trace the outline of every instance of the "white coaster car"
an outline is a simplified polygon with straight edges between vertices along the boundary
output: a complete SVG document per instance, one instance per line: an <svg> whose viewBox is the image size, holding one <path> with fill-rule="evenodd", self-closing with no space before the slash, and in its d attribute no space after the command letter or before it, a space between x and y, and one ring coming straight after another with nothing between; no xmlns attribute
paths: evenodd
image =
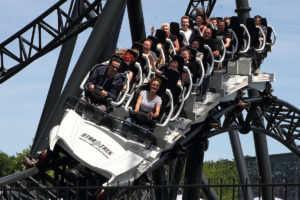
<svg viewBox="0 0 300 200"><path fill-rule="evenodd" d="M104 120L111 122L113 120L117 123L122 123L124 122L115 118L114 119L94 107L90 104L77 100L77 102L72 99L67 102L67 107L60 125L54 127L51 131L49 140L50 146L50 150L54 150L55 145L59 145L61 147L69 154L83 165L106 177L109 180L104 184L113 185L121 185L128 184L128 181L132 181L140 176L146 169L150 167L153 162L158 159L161 150L150 142L143 138L130 135L130 127L127 132L129 135L123 136L119 133L115 133L103 125L99 125L96 123L98 117L100 122L105 116ZM138 129L138 127L133 128Z"/></svg>

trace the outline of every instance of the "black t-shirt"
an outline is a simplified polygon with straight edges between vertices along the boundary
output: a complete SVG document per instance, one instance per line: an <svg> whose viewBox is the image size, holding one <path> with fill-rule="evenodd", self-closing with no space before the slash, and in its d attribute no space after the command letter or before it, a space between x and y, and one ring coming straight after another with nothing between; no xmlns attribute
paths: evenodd
<svg viewBox="0 0 300 200"><path fill-rule="evenodd" d="M231 38L232 36L230 32L226 31L221 31L223 32L216 32L217 37L221 37L224 42L225 42L226 38Z"/></svg>
<svg viewBox="0 0 300 200"><path fill-rule="evenodd" d="M169 39L173 42L175 42L177 40L177 36L173 34L170 34Z"/></svg>
<svg viewBox="0 0 300 200"><path fill-rule="evenodd" d="M216 50L219 50L221 53L222 49L218 41L216 40L218 39L212 38L208 40L204 40L204 44L208 45L208 46L211 48L212 52Z"/></svg>

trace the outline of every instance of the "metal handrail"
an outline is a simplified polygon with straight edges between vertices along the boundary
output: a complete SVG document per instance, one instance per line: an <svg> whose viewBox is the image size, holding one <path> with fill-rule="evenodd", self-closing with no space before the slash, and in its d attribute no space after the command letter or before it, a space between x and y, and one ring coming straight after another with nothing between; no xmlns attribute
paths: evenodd
<svg viewBox="0 0 300 200"><path fill-rule="evenodd" d="M174 116L169 120L172 121L176 120L179 116L183 108L185 102L184 99L183 95L181 95L181 99L182 97L180 105L177 111ZM181 83L177 83L177 84L181 89L182 94L184 91L182 86Z"/></svg>
<svg viewBox="0 0 300 200"><path fill-rule="evenodd" d="M121 99L118 101L111 101L111 105L116 106L120 106L124 101L127 96L128 93L130 88L130 84L129 75L127 71L126 76L126 88L124 94L123 94Z"/></svg>
<svg viewBox="0 0 300 200"><path fill-rule="evenodd" d="M248 40L246 41L248 41L245 49L238 52L240 53L244 53L248 52L248 51L250 48L251 41L251 37L249 32L247 28L244 24L240 24L240 28L241 26L244 30L244 31L246 34Z"/></svg>
<svg viewBox="0 0 300 200"><path fill-rule="evenodd" d="M266 43L266 37L265 33L264 33L262 28L260 26L256 26L256 28L258 28L260 32L261 32L263 36L262 45L260 48L255 48L256 53L257 52L260 52L264 50Z"/></svg>
<svg viewBox="0 0 300 200"><path fill-rule="evenodd" d="M196 84L193 84L194 87L200 87L200 86L203 81L205 72L204 68L203 63L200 59L201 58L196 58L196 62L200 65L201 72L201 76L199 80L198 79Z"/></svg>
<svg viewBox="0 0 300 200"><path fill-rule="evenodd" d="M195 29L193 30L196 30L202 38L202 34L200 28L197 26L192 27Z"/></svg>
<svg viewBox="0 0 300 200"><path fill-rule="evenodd" d="M211 75L212 72L214 67L214 62L215 62L213 54L211 49L208 45L204 45L204 48L207 49L211 57L212 61L211 65L208 65L208 69L207 72L209 72L205 74L206 77Z"/></svg>
<svg viewBox="0 0 300 200"><path fill-rule="evenodd" d="M147 69L148 67L148 72L146 78L148 80L150 80L151 74L151 69L152 71L151 66L151 64L149 58L146 54L143 53L142 56L146 61Z"/></svg>
<svg viewBox="0 0 300 200"><path fill-rule="evenodd" d="M166 61L164 52L161 46L157 46L157 49L162 56L162 63L165 64L165 60Z"/></svg>
<svg viewBox="0 0 300 200"><path fill-rule="evenodd" d="M226 49L223 41L221 38L217 38L218 40L221 44L223 48L223 53L220 59L219 60L215 60L216 63L222 63L224 61L226 53Z"/></svg>
<svg viewBox="0 0 300 200"><path fill-rule="evenodd" d="M228 54L235 54L237 52L239 44L239 42L236 34L235 31L231 30L233 29L228 29L228 33L229 32L232 34L233 38L236 42L236 44L233 49L232 51L227 51Z"/></svg>
<svg viewBox="0 0 300 200"><path fill-rule="evenodd" d="M186 101L190 95L192 88L193 84L192 83L192 78L191 73L187 66L184 66L183 69L188 75L188 79L190 83L186 94L183 99L185 100L183 101Z"/></svg>
<svg viewBox="0 0 300 200"><path fill-rule="evenodd" d="M138 70L139 81L137 85L138 86L139 86L143 83L142 70L141 66L139 62L135 62L135 65L134 65Z"/></svg>
<svg viewBox="0 0 300 200"><path fill-rule="evenodd" d="M189 42L188 40L187 42L187 39L184 33L185 32L181 30L179 31L180 35L184 36L183 37L183 41L186 42L187 46L190 45Z"/></svg>
<svg viewBox="0 0 300 200"><path fill-rule="evenodd" d="M274 36L274 40L273 38L271 45L272 47L274 45L276 41L277 35L274 29L271 25L266 26L270 28L271 28L272 32ZM268 42L267 44L269 44Z"/></svg>
<svg viewBox="0 0 300 200"><path fill-rule="evenodd" d="M158 123L155 125L162 127L166 126L170 120L173 114L174 110L173 97L171 91L168 89L166 89L166 93L168 96L170 100L170 109L167 117L163 123Z"/></svg>
<svg viewBox="0 0 300 200"><path fill-rule="evenodd" d="M166 41L170 46L173 52L173 55L177 55L176 54L175 48L173 42L169 39L167 37Z"/></svg>

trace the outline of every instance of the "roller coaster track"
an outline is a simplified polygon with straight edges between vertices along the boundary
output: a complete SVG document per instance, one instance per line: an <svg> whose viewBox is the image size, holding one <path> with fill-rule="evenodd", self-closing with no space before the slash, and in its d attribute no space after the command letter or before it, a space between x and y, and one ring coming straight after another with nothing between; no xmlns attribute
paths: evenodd
<svg viewBox="0 0 300 200"><path fill-rule="evenodd" d="M226 111L224 114L224 119L220 127L213 131L209 132L208 137L212 137L218 134L231 131L232 130L237 130L242 133L247 133L251 130L252 131L261 133L269 136L275 139L285 145L289 149L293 152L300 158L300 151L297 142L299 142L300 136L300 110L286 102L281 100L274 99L273 101L262 98L252 99L252 100L237 104L237 106L222 107L218 112L217 116ZM261 117L263 117L263 120L267 122L265 126L261 121ZM248 111L246 115L241 112L244 110ZM242 106L246 106L248 108L243 108ZM231 125L236 124L238 125Z"/></svg>
<svg viewBox="0 0 300 200"><path fill-rule="evenodd" d="M67 173L67 169L76 163L70 162L70 157L63 155L62 156L62 152L58 154L53 154L50 159L47 163L48 168L39 168L35 167L27 169L23 171L12 175L4 179L2 178L0 181L1 188L6 188L5 192L0 194L0 198L4 200L7 199L58 199L62 197L69 199L75 199L73 198L82 199L96 199L97 187L93 192L89 190L89 193L82 193L75 190L68 190L68 194L64 192L67 187L75 187L94 186L99 185L99 181L104 178L96 174L91 171L86 171L85 174L80 173L81 178L78 177L75 179ZM58 190L48 190L49 187L56 188L62 188Z"/></svg>
<svg viewBox="0 0 300 200"><path fill-rule="evenodd" d="M98 17L101 13L104 5L103 1L97 0L90 4L88 0L78 1L74 1L60 0L37 18L6 40L0 44L0 83L2 83L23 69L35 60L51 51L59 46L69 39L85 30L93 25ZM74 7L80 10L77 18L73 19L71 17L72 13L71 12ZM49 16L55 16L57 20L50 20ZM13 48L13 44L17 45L17 48ZM12 58L13 62L9 62ZM69 6L66 4L70 2Z"/></svg>
<svg viewBox="0 0 300 200"><path fill-rule="evenodd" d="M221 103L212 110L204 121L193 125L189 131L177 142L173 148L165 151L161 156L144 174L141 179L136 181L136 184L143 184L143 178L149 174L154 173L168 163L183 158L187 158L187 152L195 147L195 143L198 143L196 149L203 154L208 147L208 139L223 133L233 131L238 131L243 134L247 134L251 131L270 136L284 145L300 158L299 140L300 142L300 110L286 102L282 101L271 95L269 85L267 89L258 96L245 98L240 97L233 101ZM71 20L71 12L76 5L76 1L72 1L66 12L62 7L68 0L60 0L39 17L4 42L0 44L0 55L1 59L0 76L0 83L2 83L23 69L36 59L44 55L86 29L94 25L103 8L102 1L94 1L92 4L85 0L81 1L79 16L75 19ZM96 199L99 193L99 189L104 181L104 177L82 166L62 149L58 147L54 151L48 154L44 163L40 163L37 167L30 168L15 174L6 177L0 178L0 198L5 200L8 199L56 199L60 198L69 199ZM189 16L195 7L199 7L201 2L204 6L204 1L190 0L186 14ZM93 186L97 187L88 191L80 191L72 189L68 190L67 188L77 186L82 187ZM209 16L214 6L216 1L207 1L206 10L207 16ZM54 25L46 21L47 16L55 14L57 18L57 24ZM12 66L8 66L6 61L8 57L18 63ZM180 171L172 176L175 180L175 176L181 177L184 169L183 165ZM19 48L16 50L7 48L13 43L17 43ZM173 195L171 190L168 199L174 199L177 197ZM78 171L70 171L72 167L76 167ZM211 126L211 122L219 125ZM38 141L41 143L46 141ZM46 189L53 188L53 190Z"/></svg>
<svg viewBox="0 0 300 200"><path fill-rule="evenodd" d="M228 132L234 130L238 130L242 133L247 133L250 131L255 131L270 136L283 144L300 158L300 151L296 144L300 139L300 125L299 121L300 111L291 105L274 97L267 96L245 99L241 102L237 102L230 104L220 104L204 122L194 125L192 129L176 144L174 148L164 153L161 158L152 165L144 174L148 174L156 170L160 167L177 157L177 153L183 149L189 150L197 137L203 146L208 139L222 133ZM102 176L94 173L86 168L82 170L76 175L72 177L68 169L79 164L61 149L56 149L55 152L49 155L47 162L38 167L31 168L13 175L6 177L0 179L0 187L6 188L6 195L11 199L36 199L38 195L39 199L53 198L81 198L95 198L100 191ZM63 188L80 187L94 186L98 186L88 192L77 192L72 189L63 191ZM218 122L219 118L221 123L219 127L209 127L209 123L212 119ZM265 126L259 123L260 118L262 115L267 122ZM51 190L46 190L47 187L58 188ZM247 114L243 116L243 110L247 110ZM237 125L232 126L234 121ZM31 188L31 190L26 190L26 188Z"/></svg>

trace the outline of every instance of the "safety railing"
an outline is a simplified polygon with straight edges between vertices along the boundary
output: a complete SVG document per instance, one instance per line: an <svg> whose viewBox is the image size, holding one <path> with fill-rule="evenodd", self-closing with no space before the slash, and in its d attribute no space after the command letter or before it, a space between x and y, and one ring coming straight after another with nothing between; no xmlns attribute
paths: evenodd
<svg viewBox="0 0 300 200"><path fill-rule="evenodd" d="M107 199L146 199L154 196L155 195L161 195L162 199L169 199L172 197L176 199L183 199L182 197L184 193L194 192L196 190L200 190L200 199L215 199L216 195L220 199L242 200L249 190L249 189L253 191L253 199L262 199L262 189L266 187L270 188L272 192L272 199L287 199L300 200L300 183L264 184L223 184L221 179L219 184L199 185L155 185L151 182L140 185L133 185L129 183L125 186L73 186L67 185L64 187L24 187L20 188L8 187L0 187L0 199L43 199L47 198L61 199Z"/></svg>

